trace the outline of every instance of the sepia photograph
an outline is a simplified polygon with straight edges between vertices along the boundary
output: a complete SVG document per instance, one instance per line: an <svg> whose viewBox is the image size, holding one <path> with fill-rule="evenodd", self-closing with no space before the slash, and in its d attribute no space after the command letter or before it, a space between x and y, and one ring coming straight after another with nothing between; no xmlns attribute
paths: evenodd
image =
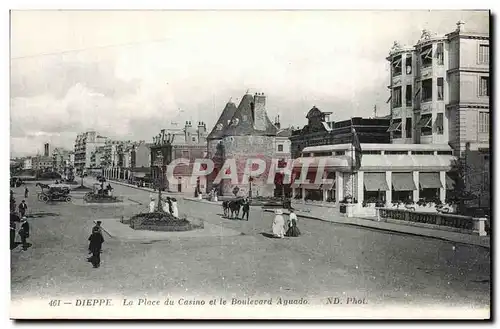
<svg viewBox="0 0 500 329"><path fill-rule="evenodd" d="M491 205L490 36L492 22L490 10L10 10L10 86L10 319L168 319L329 319L334 320L407 319L491 319Z"/></svg>

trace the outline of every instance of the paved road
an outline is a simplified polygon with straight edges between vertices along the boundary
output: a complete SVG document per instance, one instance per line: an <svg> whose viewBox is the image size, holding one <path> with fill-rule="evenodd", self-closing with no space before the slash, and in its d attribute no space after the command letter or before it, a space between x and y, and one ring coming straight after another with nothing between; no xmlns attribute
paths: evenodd
<svg viewBox="0 0 500 329"><path fill-rule="evenodd" d="M303 234L300 238L274 239L265 236L271 231L272 215L253 207L249 222L223 219L220 206L181 200L179 204L180 212L240 231L245 235L230 237L215 237L183 239L151 243L124 242L106 237L102 268L94 269L85 261L88 235L94 219L127 216L146 210L150 193L124 186L115 185L114 193L144 204L110 207L64 204L46 205L30 197L27 202L35 213L54 213L31 219L33 248L26 252L12 251L12 299L27 297L53 298L77 294L92 296L106 294L122 296L142 296L188 294L199 296L278 296L315 297L342 296L365 297L371 305L402 303L432 305L436 303L450 305L489 306L490 292L490 252L485 248L454 244L439 240L383 232L306 219L298 223Z"/></svg>

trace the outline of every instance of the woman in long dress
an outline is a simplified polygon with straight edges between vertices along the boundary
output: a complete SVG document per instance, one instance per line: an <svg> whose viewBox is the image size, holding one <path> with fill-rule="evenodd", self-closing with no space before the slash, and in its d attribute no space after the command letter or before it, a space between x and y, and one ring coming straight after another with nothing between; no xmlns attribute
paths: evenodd
<svg viewBox="0 0 500 329"><path fill-rule="evenodd" d="M288 225L289 223L289 226L286 236L291 237L296 237L300 236L301 233L297 226L298 219L293 209L290 209L289 220Z"/></svg>
<svg viewBox="0 0 500 329"><path fill-rule="evenodd" d="M167 199L162 199L163 203L163 207L162 208L164 212L170 214L170 209L169 205L167 201Z"/></svg>
<svg viewBox="0 0 500 329"><path fill-rule="evenodd" d="M149 204L149 212L152 213L155 211L155 202L153 197L151 197L151 200Z"/></svg>
<svg viewBox="0 0 500 329"><path fill-rule="evenodd" d="M179 216L178 207L176 198L172 198L171 201L172 211L172 215L176 218L180 217Z"/></svg>
<svg viewBox="0 0 500 329"><path fill-rule="evenodd" d="M275 215L272 228L273 232L273 235L278 238L283 238L285 234L285 221L283 216L283 212L280 208L275 211Z"/></svg>

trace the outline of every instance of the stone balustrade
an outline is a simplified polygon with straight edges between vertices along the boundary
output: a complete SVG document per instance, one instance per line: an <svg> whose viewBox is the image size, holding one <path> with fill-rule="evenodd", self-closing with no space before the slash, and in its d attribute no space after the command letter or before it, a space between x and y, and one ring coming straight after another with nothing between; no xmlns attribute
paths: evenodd
<svg viewBox="0 0 500 329"><path fill-rule="evenodd" d="M459 229L462 231L472 234L483 236L487 235L485 228L486 218L477 218L452 214L436 213L428 213L399 209L377 208L377 219L381 221L388 219L399 220L414 223L418 223L434 225L438 227Z"/></svg>

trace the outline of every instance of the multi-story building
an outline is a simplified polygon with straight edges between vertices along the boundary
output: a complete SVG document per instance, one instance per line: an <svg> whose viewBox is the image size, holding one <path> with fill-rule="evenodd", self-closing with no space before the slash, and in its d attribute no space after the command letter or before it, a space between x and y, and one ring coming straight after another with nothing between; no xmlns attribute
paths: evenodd
<svg viewBox="0 0 500 329"><path fill-rule="evenodd" d="M489 76L489 61L490 55L488 34L467 31L464 22L458 21L456 30L448 34L440 36L424 30L418 43L411 47L404 47L396 42L387 58L391 64L391 74L390 81L392 122L388 130L391 134L392 143L449 144L458 158L467 162L463 168L467 168L467 188L478 197L483 197L483 206L490 193L482 193L490 188L484 176L489 176L489 151L490 127L489 104L490 87Z"/></svg>
<svg viewBox="0 0 500 329"><path fill-rule="evenodd" d="M128 141L108 147L109 158L117 159L115 167L109 166L104 169L104 176L113 179L135 180L133 178L144 178L150 170L150 145L143 141L133 142Z"/></svg>
<svg viewBox="0 0 500 329"><path fill-rule="evenodd" d="M23 168L25 170L31 170L33 168L32 165L32 157L28 157L24 159Z"/></svg>
<svg viewBox="0 0 500 329"><path fill-rule="evenodd" d="M365 118L355 117L349 120L345 120L337 122L330 121L329 116L332 112L324 112L314 106L307 114L308 124L302 128L293 130L291 138L291 154L293 159L298 158L305 147L339 144L350 143L352 136L352 127L356 129L360 143L390 143L390 135L387 131L390 124L390 118Z"/></svg>
<svg viewBox="0 0 500 329"><path fill-rule="evenodd" d="M87 131L89 132L82 133L78 135L75 141L74 151L75 161L75 167L79 173L80 172L85 171L86 168L90 168L91 164L91 160L92 152L96 150L100 146L104 146L107 138L98 134L97 132L93 131Z"/></svg>
<svg viewBox="0 0 500 329"><path fill-rule="evenodd" d="M52 157L50 156L46 156L38 155L34 157L32 157L32 169L36 171L37 172L45 172L49 171L53 169L53 164Z"/></svg>
<svg viewBox="0 0 500 329"><path fill-rule="evenodd" d="M105 158L105 146L98 146L92 153L91 158L90 167L94 169L101 169Z"/></svg>
<svg viewBox="0 0 500 329"><path fill-rule="evenodd" d="M64 172L64 168L67 166L67 162L69 154L69 151L62 148L54 148L53 152L52 153L52 166L53 170L57 172L62 173Z"/></svg>
<svg viewBox="0 0 500 329"><path fill-rule="evenodd" d="M173 127L166 129L162 129L160 133L153 138L153 144L150 145L151 169L151 176L153 181L159 181L162 177L162 173L166 176L166 166L173 160L182 158L191 160L189 165L179 165L175 167L174 174L174 182L169 182L165 179L165 188L170 191L179 192L194 193L196 185L191 183L191 176L194 160L206 157L207 133L206 124L199 121L197 126L193 126L190 120L186 122L183 130ZM206 189L206 182L205 177L201 177L198 184L203 191Z"/></svg>

